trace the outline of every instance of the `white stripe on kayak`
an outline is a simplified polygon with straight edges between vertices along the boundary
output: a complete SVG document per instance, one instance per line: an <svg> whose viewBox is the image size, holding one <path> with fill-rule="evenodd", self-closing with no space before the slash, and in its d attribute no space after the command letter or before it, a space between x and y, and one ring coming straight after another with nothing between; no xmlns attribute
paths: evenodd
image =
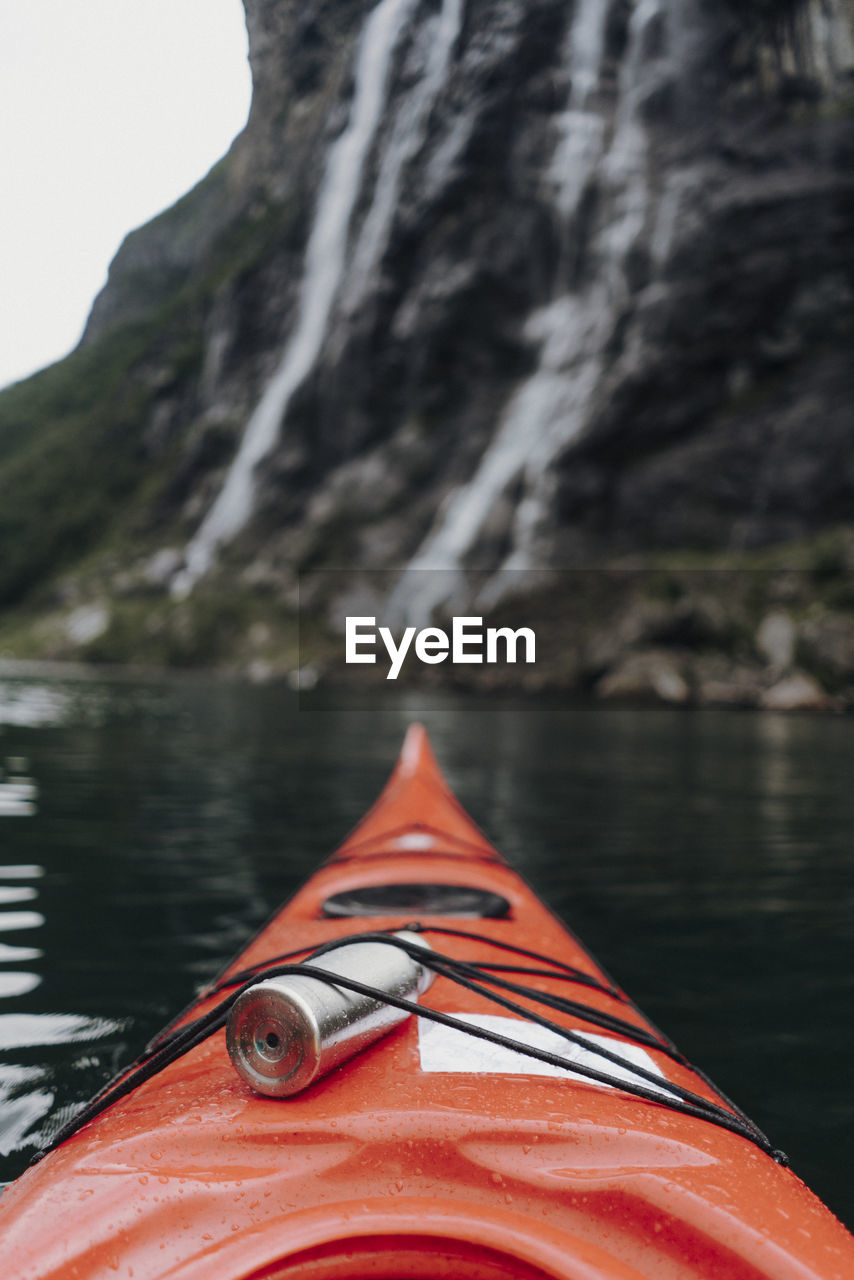
<svg viewBox="0 0 854 1280"><path fill-rule="evenodd" d="M444 1025L419 1019L419 1045L421 1070L429 1073L502 1074L572 1078L599 1088L619 1087L603 1084L557 1066L480 1039ZM583 1033L585 1041L592 1046L600 1046L620 1056L627 1065L622 1067L602 1057L592 1048L584 1048L535 1023L489 1014L455 1013L455 1017L471 1026L491 1031L538 1049L560 1055L570 1062L601 1071L616 1078L655 1089L653 1084L634 1074L632 1066L639 1066L663 1078L664 1074L648 1052L639 1046L610 1036ZM662 1096L673 1096L661 1089Z"/></svg>

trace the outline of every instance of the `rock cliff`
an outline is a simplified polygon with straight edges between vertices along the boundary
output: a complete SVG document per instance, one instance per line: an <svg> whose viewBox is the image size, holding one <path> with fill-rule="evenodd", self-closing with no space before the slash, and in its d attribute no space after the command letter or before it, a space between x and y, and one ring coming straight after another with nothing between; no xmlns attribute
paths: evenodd
<svg viewBox="0 0 854 1280"><path fill-rule="evenodd" d="M227 657L235 637L270 626L270 610L292 601L297 574L326 568L382 571L400 616L419 616L459 599L497 601L535 569L650 562L767 566L854 568L848 535L854 495L851 353L854 319L854 4L843 0L466 0L245 0L255 92L248 126L221 164L177 206L126 239L93 310L82 347L67 363L0 396L0 484L8 496L0 533L17 544L0 581L15 626L35 649L76 648L66 618L98 604L107 620L81 647L97 656L129 656L138 648L170 661L210 657L203 637L216 634L214 658ZM86 499L68 500L69 469L86 483ZM46 625L31 620L63 616L65 640ZM770 586L754 623L776 606ZM585 680L606 678L594 661Z"/></svg>

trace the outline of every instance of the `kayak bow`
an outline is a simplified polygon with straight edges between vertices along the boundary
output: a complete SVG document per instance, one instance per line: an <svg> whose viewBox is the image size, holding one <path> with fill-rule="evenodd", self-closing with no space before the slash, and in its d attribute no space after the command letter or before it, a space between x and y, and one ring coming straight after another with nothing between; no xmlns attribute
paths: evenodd
<svg viewBox="0 0 854 1280"><path fill-rule="evenodd" d="M11 1187L0 1202L0 1257L8 1280L89 1280L112 1275L177 1280L429 1280L448 1275L463 1280L844 1280L854 1275L854 1239L788 1168L763 1134L650 1023L509 866L462 810L439 771L423 728L413 726L386 789L356 829L205 993L59 1137L52 1150Z"/></svg>

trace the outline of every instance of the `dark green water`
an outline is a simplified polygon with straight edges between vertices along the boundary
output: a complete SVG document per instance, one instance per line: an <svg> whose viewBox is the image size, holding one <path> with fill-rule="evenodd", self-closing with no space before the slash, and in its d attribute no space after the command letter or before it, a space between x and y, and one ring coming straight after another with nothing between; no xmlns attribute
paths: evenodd
<svg viewBox="0 0 854 1280"><path fill-rule="evenodd" d="M66 682L34 676L0 679L0 762L13 778L28 772L39 788L33 812L3 813L27 803L0 791L0 1178L16 1177L42 1136L143 1044L347 832L380 790L410 719L423 719L451 784L472 815L656 1021L790 1154L795 1168L847 1223L854 1223L852 1062L854 1058L854 849L854 720L592 706L555 700L478 700L464 695L406 694L375 710L320 691L297 702L288 690L192 680Z"/></svg>

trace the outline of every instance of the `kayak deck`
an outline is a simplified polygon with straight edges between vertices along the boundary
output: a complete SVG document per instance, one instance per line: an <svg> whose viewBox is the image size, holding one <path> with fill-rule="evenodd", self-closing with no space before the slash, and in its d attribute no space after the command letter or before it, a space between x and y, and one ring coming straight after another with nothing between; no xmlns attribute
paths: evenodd
<svg viewBox="0 0 854 1280"><path fill-rule="evenodd" d="M501 980L534 988L548 1001L547 1020L590 1043L592 1053L485 995L480 982L468 986L440 973L420 1003L495 1037L489 1041L440 1022L412 1018L301 1093L285 1100L258 1096L237 1076L219 1030L163 1068L66 1139L8 1190L0 1205L0 1254L13 1280L119 1275L207 1280L331 1280L338 1277L551 1277L555 1280L758 1280L762 1277L834 1280L854 1275L854 1240L794 1174L744 1134L675 1109L666 1095L668 1081L734 1118L733 1107L680 1057L482 835L447 788L422 729L415 726L384 793L344 844L271 920L205 995L174 1024L178 1030L221 1005L238 974L296 952L299 958L336 939L415 925L433 949L455 964L510 966L491 970ZM645 1098L583 1072L614 1074L614 1063L595 1054L597 1045L641 1066ZM502 991L515 1008L544 1013L532 995ZM514 1053L495 1038L513 1039L542 1053L539 1059ZM546 1060L563 1047L582 1074Z"/></svg>

